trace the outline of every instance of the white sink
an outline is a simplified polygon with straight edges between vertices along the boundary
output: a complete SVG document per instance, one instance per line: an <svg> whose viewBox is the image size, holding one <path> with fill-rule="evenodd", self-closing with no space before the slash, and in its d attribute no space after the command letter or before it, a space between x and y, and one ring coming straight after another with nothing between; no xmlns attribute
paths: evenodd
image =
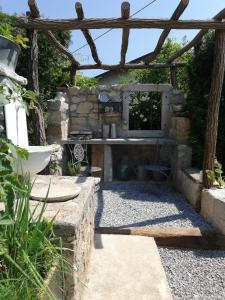
<svg viewBox="0 0 225 300"><path fill-rule="evenodd" d="M50 160L51 152L52 154L53 148L50 146L28 146L27 151L28 149L29 155L29 156L28 160L24 160L20 158L14 156L16 159L16 164L15 162L14 170L17 174L21 175L28 174L32 176L42 171L48 164Z"/></svg>

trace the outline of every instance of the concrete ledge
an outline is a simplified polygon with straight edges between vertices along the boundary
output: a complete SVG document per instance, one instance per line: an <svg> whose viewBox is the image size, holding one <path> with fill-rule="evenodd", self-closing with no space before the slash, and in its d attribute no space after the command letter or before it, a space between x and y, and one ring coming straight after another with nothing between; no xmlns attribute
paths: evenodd
<svg viewBox="0 0 225 300"><path fill-rule="evenodd" d="M83 300L117 300L121 299L136 300L142 299L157 300L172 300L171 292L169 288L164 270L162 266L157 247L153 238L137 236L107 235L100 235L96 234L94 248L92 252L89 277L89 281L85 290Z"/></svg>
<svg viewBox="0 0 225 300"><path fill-rule="evenodd" d="M203 190L202 192L201 207L201 215L219 231L224 234L225 234L225 189L210 189L208 190Z"/></svg>
<svg viewBox="0 0 225 300"><path fill-rule="evenodd" d="M178 172L177 180L176 184L176 188L182 193L190 204L198 211L200 211L201 205L201 192L202 186L200 178L200 170L196 168L186 168L188 169L180 170Z"/></svg>

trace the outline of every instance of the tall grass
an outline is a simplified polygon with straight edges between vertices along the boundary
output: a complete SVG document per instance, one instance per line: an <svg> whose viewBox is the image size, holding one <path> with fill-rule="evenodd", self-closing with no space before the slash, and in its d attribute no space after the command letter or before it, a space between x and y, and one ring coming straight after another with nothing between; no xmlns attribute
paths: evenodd
<svg viewBox="0 0 225 300"><path fill-rule="evenodd" d="M35 208L31 208L29 200L32 186L29 178L25 177L19 178L13 174L12 163L12 158L2 151L4 147L0 149L0 195L5 207L4 211L0 212L0 300L31 300L39 299L41 294L46 294L45 298L52 299L56 299L51 291L45 283L45 278L47 273L55 262L58 262L63 279L63 271L65 262L62 255L61 241L53 234L53 226L54 218L49 221L44 219L44 214L46 207L46 202L39 203Z"/></svg>

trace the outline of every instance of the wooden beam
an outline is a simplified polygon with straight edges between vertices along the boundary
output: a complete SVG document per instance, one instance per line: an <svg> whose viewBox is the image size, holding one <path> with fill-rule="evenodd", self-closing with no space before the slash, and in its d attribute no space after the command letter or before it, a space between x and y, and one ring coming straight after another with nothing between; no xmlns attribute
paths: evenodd
<svg viewBox="0 0 225 300"><path fill-rule="evenodd" d="M100 227L95 229L95 233L106 234L133 235L138 235L142 236L153 237L157 245L160 246L177 248L198 249L204 249L225 250L225 235L220 234L212 230L205 230L203 231L198 228L161 228L153 227L151 228L141 227L119 228L113 227Z"/></svg>
<svg viewBox="0 0 225 300"><path fill-rule="evenodd" d="M109 65L105 64L99 65L80 65L76 68L79 70L94 69L111 70L130 69L146 69L150 68L154 69L159 68L181 67L185 66L185 63L179 62L178 63L172 64L156 63L147 65L145 64L124 64L122 67L120 64L114 65Z"/></svg>
<svg viewBox="0 0 225 300"><path fill-rule="evenodd" d="M122 67L125 63L126 59L126 55L128 47L129 37L129 28L124 28L122 34L122 38L121 53L121 57L120 64ZM128 19L130 16L130 6L129 2L123 2L121 6L121 18L124 19Z"/></svg>
<svg viewBox="0 0 225 300"><path fill-rule="evenodd" d="M86 19L82 20L74 19L59 19L55 20L47 19L35 19L23 17L19 16L21 17L16 17L16 25L20 27L41 30L75 30L92 29L115 28L135 28L139 29L143 28L174 29L225 29L225 23L220 21L214 20L179 20L157 19L124 19L118 18L116 19L112 18Z"/></svg>
<svg viewBox="0 0 225 300"><path fill-rule="evenodd" d="M200 42L203 37L208 31L206 28L206 30L204 29L205 30L200 30L200 31L189 43L179 50L167 60L167 63L171 63L186 52L190 50L193 47ZM225 9L223 9L216 15L215 15L213 19L221 21L225 16Z"/></svg>
<svg viewBox="0 0 225 300"><path fill-rule="evenodd" d="M170 73L171 83L174 89L178 89L177 78L177 74L176 70L177 71L176 67L171 67L170 69Z"/></svg>
<svg viewBox="0 0 225 300"><path fill-rule="evenodd" d="M30 13L29 17L34 18L40 18L40 13L37 5L35 1L36 0L28 0L28 5L30 9Z"/></svg>
<svg viewBox="0 0 225 300"><path fill-rule="evenodd" d="M70 60L72 65L77 66L79 65L79 63L75 58L71 52L64 46L59 42L51 31L44 31L43 29L43 32L48 39L51 44L58 50L63 54Z"/></svg>
<svg viewBox="0 0 225 300"><path fill-rule="evenodd" d="M149 56L145 59L145 63L149 64L149 63L155 59L160 52L165 41L169 34L171 30L172 29L164 29L160 36L157 44L153 52L149 53ZM171 20L178 20L188 5L189 4L189 0L181 0L179 4L174 12L171 17Z"/></svg>
<svg viewBox="0 0 225 300"><path fill-rule="evenodd" d="M208 102L208 109L206 130L205 141L204 153L203 172L203 185L206 189L212 187L213 183L208 177L206 171L209 170L214 171L214 163L216 156L217 135L218 127L219 111L223 82L224 78L225 64L225 30L220 30L215 32L215 43L214 54L213 67L211 79L211 87Z"/></svg>
<svg viewBox="0 0 225 300"><path fill-rule="evenodd" d="M95 45L94 41L88 29L85 29L81 30L90 48L92 55L93 58L95 62L99 65L101 64L101 62L98 56L97 49ZM75 7L78 19L79 20L83 20L84 18L84 14L83 10L82 5L80 2L76 2Z"/></svg>

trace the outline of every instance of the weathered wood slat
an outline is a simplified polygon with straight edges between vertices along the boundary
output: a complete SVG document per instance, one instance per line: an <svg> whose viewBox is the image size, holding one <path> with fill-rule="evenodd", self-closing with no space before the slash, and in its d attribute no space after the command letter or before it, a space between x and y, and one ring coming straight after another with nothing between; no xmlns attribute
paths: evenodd
<svg viewBox="0 0 225 300"><path fill-rule="evenodd" d="M75 58L71 52L64 46L59 42L51 31L43 31L43 32L51 43L55 46L56 50L57 49L63 54L71 61L72 65L78 66L79 64L79 63Z"/></svg>
<svg viewBox="0 0 225 300"><path fill-rule="evenodd" d="M147 65L145 64L125 64L121 66L120 64L115 65L111 65L103 64L99 66L100 65L80 65L76 68L78 68L78 70L95 69L110 70L129 69L141 69L154 68L152 69L159 68L169 68L173 66L174 67L181 67L185 66L185 63L181 62L182 63L178 62L178 63L171 64L157 63Z"/></svg>
<svg viewBox="0 0 225 300"><path fill-rule="evenodd" d="M179 20L157 19L140 19L136 18L130 19L112 18L86 19L82 20L74 19L59 19L55 20L47 19L35 19L23 17L16 17L16 23L18 27L22 27L26 28L42 30L75 30L92 29L115 28L135 28L139 29L143 28L174 29L225 29L225 23L217 20Z"/></svg>
<svg viewBox="0 0 225 300"><path fill-rule="evenodd" d="M225 235L220 234L212 230L207 230L203 231L198 228L153 228L136 227L124 228L123 229L114 227L100 227L95 229L95 233L108 234L133 235L138 235L152 237L154 238L158 246L171 247L177 248L198 249L225 249Z"/></svg>
<svg viewBox="0 0 225 300"><path fill-rule="evenodd" d="M121 53L121 57L120 64L122 67L125 63L126 59L126 55L128 47L129 37L129 30L128 28L124 28L122 34L122 38ZM122 19L128 19L130 15L130 6L129 2L123 2L121 6L121 15Z"/></svg>
<svg viewBox="0 0 225 300"><path fill-rule="evenodd" d="M182 55L186 52L188 51L198 43L200 42L203 37L208 31L207 29L205 30L200 30L200 31L189 43L179 50L167 60L167 63L171 63L176 59ZM213 19L221 21L225 16L225 9L223 9L216 15L215 15Z"/></svg>
<svg viewBox="0 0 225 300"><path fill-rule="evenodd" d="M93 58L95 62L99 65L101 64L101 62L98 55L96 46L92 37L88 29L84 29L82 30L81 30L90 48L92 55ZM79 20L83 20L84 18L84 14L83 10L82 5L80 2L76 2L75 7L78 19Z"/></svg>
<svg viewBox="0 0 225 300"><path fill-rule="evenodd" d="M40 12L35 1L36 0L28 0L28 5L30 9L30 13L29 17L34 18L40 18Z"/></svg>
<svg viewBox="0 0 225 300"><path fill-rule="evenodd" d="M161 34L158 41L156 46L153 52L149 53L149 55L145 60L146 63L149 63L155 59L160 52L165 41L169 34L171 30L172 29L165 29ZM171 17L171 20L178 20L188 5L189 4L189 0L181 0Z"/></svg>
<svg viewBox="0 0 225 300"><path fill-rule="evenodd" d="M215 32L215 43L214 54L213 67L211 79L211 87L209 95L208 104L208 109L206 130L205 139L204 155L203 168L203 184L205 188L209 188L213 186L213 181L208 178L206 171L209 170L214 170L214 162L216 157L216 153L217 137L220 102L223 84L225 67L225 30L220 30Z"/></svg>

